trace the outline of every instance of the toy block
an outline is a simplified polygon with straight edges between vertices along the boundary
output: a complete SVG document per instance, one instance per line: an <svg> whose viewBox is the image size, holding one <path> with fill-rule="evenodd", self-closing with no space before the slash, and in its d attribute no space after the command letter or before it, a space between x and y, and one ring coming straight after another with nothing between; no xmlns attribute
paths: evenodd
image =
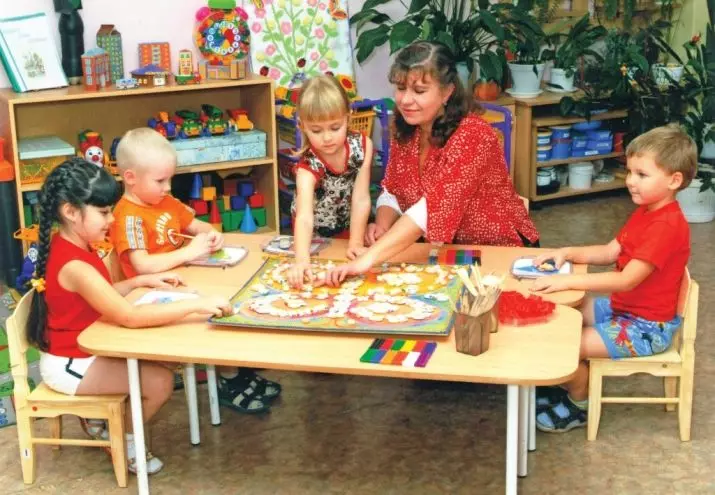
<svg viewBox="0 0 715 495"><path fill-rule="evenodd" d="M222 198L223 206L223 211L229 211L232 209L231 206L231 199L230 195L223 194Z"/></svg>
<svg viewBox="0 0 715 495"><path fill-rule="evenodd" d="M244 233L253 233L257 231L257 225L253 217L252 212L250 205L246 204L244 211L244 215L240 227L240 231Z"/></svg>
<svg viewBox="0 0 715 495"><path fill-rule="evenodd" d="M249 203L252 208L259 208L264 207L265 200L263 194L256 192L249 198Z"/></svg>
<svg viewBox="0 0 715 495"><path fill-rule="evenodd" d="M246 203L246 200L241 196L232 196L231 199L231 209L234 210L238 210L242 211L245 207Z"/></svg>
<svg viewBox="0 0 715 495"><path fill-rule="evenodd" d="M204 215L208 214L208 202L201 200L193 199L189 201L189 205L194 211L196 215Z"/></svg>
<svg viewBox="0 0 715 495"><path fill-rule="evenodd" d="M207 214L203 215L197 215L196 218L197 219L206 223L209 223L209 215Z"/></svg>
<svg viewBox="0 0 715 495"><path fill-rule="evenodd" d="M233 211L231 212L232 216L232 222L233 230L235 231L239 230L241 224L243 219L244 213L243 209L239 211Z"/></svg>
<svg viewBox="0 0 715 495"><path fill-rule="evenodd" d="M251 212L257 226L260 227L265 226L267 223L266 212L266 208L252 208Z"/></svg>
<svg viewBox="0 0 715 495"><path fill-rule="evenodd" d="M215 188L215 184L213 184L213 180L211 174L202 174L203 186L205 187L209 187L214 186Z"/></svg>
<svg viewBox="0 0 715 495"><path fill-rule="evenodd" d="M223 183L223 191L224 195L233 196L238 196L238 179L225 179Z"/></svg>
<svg viewBox="0 0 715 495"><path fill-rule="evenodd" d="M219 202L214 199L211 204L209 216L209 220L211 224L221 224L220 209Z"/></svg>
<svg viewBox="0 0 715 495"><path fill-rule="evenodd" d="M212 227L217 231L219 232L223 232L223 225L220 223L211 223Z"/></svg>
<svg viewBox="0 0 715 495"><path fill-rule="evenodd" d="M247 181L241 181L238 185L238 195L243 196L245 199L253 195L255 191L255 187L253 182Z"/></svg>
<svg viewBox="0 0 715 495"><path fill-rule="evenodd" d="M203 185L200 174L196 173L193 176L191 189L190 194L190 199L201 199L202 195L202 191Z"/></svg>
<svg viewBox="0 0 715 495"><path fill-rule="evenodd" d="M226 211L221 214L222 223L223 227L223 231L225 232L234 230L232 227L232 216L231 211Z"/></svg>
<svg viewBox="0 0 715 495"><path fill-rule="evenodd" d="M225 213L223 212L227 211L225 207L225 203L223 199L223 197L219 196L216 201L215 203L219 206L218 207L220 213Z"/></svg>
<svg viewBox="0 0 715 495"><path fill-rule="evenodd" d="M216 197L216 188L214 187L203 187L202 190L202 199L205 201L212 201L217 198Z"/></svg>

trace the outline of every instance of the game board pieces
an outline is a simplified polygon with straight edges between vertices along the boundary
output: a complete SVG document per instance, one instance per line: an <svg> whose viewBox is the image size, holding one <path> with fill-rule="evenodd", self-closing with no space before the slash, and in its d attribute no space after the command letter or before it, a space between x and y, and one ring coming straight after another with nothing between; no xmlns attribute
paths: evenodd
<svg viewBox="0 0 715 495"><path fill-rule="evenodd" d="M376 364L391 365L395 365L407 367L425 367L436 349L437 343L432 341L424 341L393 339L375 339L368 349L360 359L361 362Z"/></svg>
<svg viewBox="0 0 715 495"><path fill-rule="evenodd" d="M465 249L445 249L439 250L435 248L430 251L429 258L429 264L452 265L472 265L476 263L481 266L481 250Z"/></svg>

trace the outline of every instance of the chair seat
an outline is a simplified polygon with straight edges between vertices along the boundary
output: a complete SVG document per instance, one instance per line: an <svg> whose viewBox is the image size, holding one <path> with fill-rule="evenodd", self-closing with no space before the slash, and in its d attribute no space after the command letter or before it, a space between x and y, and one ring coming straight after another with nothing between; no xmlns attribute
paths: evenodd
<svg viewBox="0 0 715 495"><path fill-rule="evenodd" d="M107 395L88 395L84 396L76 395L69 395L54 391L42 382L29 394L28 398L28 402L64 404L95 404L99 402L111 403L122 402L127 398L127 394Z"/></svg>
<svg viewBox="0 0 715 495"><path fill-rule="evenodd" d="M680 354L672 347L663 353L651 355L652 356L636 357L622 359L600 358L590 359L589 362L600 362L611 363L615 366L617 366L621 363L640 363L638 362L649 363L680 364L682 361Z"/></svg>

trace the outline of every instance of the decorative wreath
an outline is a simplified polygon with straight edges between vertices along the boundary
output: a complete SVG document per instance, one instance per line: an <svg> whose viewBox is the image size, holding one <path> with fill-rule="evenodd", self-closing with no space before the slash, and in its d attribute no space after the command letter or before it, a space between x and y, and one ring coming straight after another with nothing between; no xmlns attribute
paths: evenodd
<svg viewBox="0 0 715 495"><path fill-rule="evenodd" d="M203 7L197 12L196 17L198 22L195 28L195 41L202 56L212 65L229 65L234 58L240 60L249 56L250 40L250 32L246 20L248 16L243 9L237 8L232 10L214 9Z"/></svg>

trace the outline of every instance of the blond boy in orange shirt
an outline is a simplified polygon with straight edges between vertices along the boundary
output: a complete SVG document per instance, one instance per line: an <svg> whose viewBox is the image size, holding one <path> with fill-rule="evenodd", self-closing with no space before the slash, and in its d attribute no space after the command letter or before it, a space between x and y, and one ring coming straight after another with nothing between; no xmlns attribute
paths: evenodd
<svg viewBox="0 0 715 495"><path fill-rule="evenodd" d="M112 225L110 235L119 259L124 275L130 277L145 273L163 272L205 256L223 247L224 237L209 224L195 218L194 212L171 195L171 180L176 171L177 159L176 151L162 135L150 128L138 128L127 132L121 139L117 149L117 164L125 185L124 193L114 210L115 221ZM259 376L251 369L228 368L220 370L219 397L221 404L242 412L253 413L269 411L269 402L281 392L280 385ZM189 242L179 234L185 233L195 237Z"/></svg>

